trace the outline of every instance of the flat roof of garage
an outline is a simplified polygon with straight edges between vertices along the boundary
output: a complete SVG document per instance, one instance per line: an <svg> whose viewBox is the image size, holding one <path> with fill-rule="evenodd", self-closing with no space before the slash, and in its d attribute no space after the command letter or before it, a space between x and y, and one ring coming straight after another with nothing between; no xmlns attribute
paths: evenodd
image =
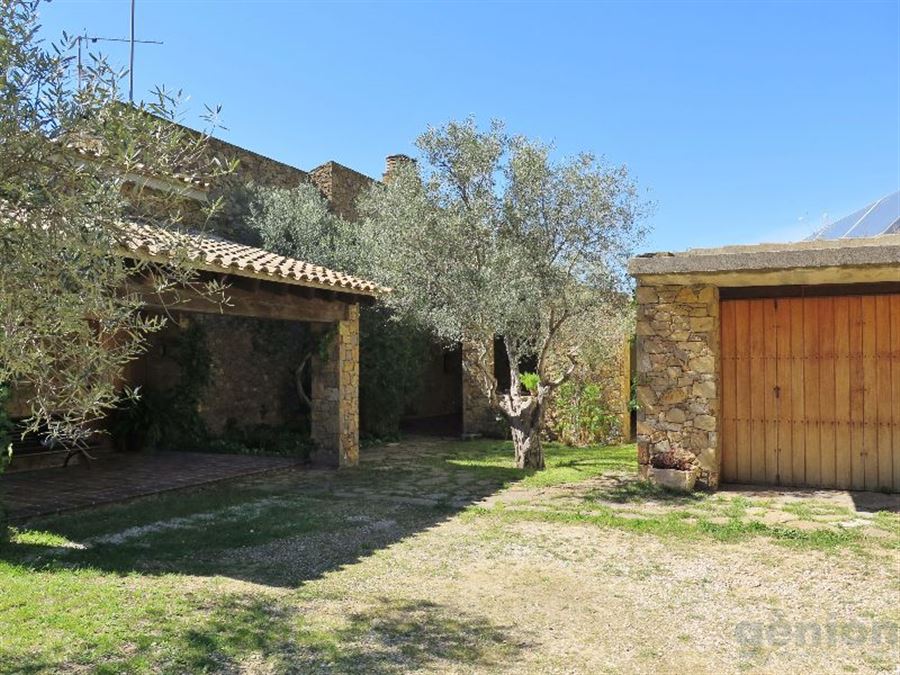
<svg viewBox="0 0 900 675"><path fill-rule="evenodd" d="M900 281L900 233L866 238L804 241L795 243L761 244L692 249L681 252L658 252L639 255L629 261L628 269L632 276L765 271L801 269L898 265L897 276Z"/></svg>

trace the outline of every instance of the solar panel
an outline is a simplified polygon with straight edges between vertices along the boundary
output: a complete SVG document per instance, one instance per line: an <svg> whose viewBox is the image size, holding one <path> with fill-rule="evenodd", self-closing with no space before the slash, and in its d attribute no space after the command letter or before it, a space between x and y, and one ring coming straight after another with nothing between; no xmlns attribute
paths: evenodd
<svg viewBox="0 0 900 675"><path fill-rule="evenodd" d="M900 233L900 190L882 198L851 214L831 224L824 227L809 238L811 240L868 237L885 234Z"/></svg>

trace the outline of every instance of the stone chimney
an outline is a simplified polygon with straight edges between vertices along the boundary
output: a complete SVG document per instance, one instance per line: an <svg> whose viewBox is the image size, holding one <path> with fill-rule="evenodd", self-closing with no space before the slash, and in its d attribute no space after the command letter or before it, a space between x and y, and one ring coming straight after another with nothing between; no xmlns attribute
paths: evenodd
<svg viewBox="0 0 900 675"><path fill-rule="evenodd" d="M416 160L404 154L394 154L386 157L385 164L385 169L382 180L386 183L390 181L393 174L402 166L409 164L415 164Z"/></svg>

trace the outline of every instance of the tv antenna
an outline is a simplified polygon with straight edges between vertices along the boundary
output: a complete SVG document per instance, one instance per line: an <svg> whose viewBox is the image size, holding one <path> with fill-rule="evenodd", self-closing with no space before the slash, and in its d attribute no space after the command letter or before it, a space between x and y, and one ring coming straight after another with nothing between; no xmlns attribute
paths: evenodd
<svg viewBox="0 0 900 675"><path fill-rule="evenodd" d="M135 8L136 0L131 0L130 29L130 36L126 38L113 38L88 35L86 31L82 34L75 37L74 40L77 44L77 67L78 89L81 90L83 73L82 56L82 46L84 42L96 43L98 42L129 43L129 67L128 71L129 81L129 102L133 103L135 50L135 44L145 44L162 45L163 41L151 40L140 40L135 38Z"/></svg>

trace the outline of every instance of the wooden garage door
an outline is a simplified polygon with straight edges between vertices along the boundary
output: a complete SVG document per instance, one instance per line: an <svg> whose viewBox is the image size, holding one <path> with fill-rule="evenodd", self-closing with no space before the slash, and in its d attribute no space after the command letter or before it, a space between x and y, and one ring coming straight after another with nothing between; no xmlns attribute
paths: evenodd
<svg viewBox="0 0 900 675"><path fill-rule="evenodd" d="M723 300L721 304L722 480L731 482L900 491L900 294Z"/></svg>

